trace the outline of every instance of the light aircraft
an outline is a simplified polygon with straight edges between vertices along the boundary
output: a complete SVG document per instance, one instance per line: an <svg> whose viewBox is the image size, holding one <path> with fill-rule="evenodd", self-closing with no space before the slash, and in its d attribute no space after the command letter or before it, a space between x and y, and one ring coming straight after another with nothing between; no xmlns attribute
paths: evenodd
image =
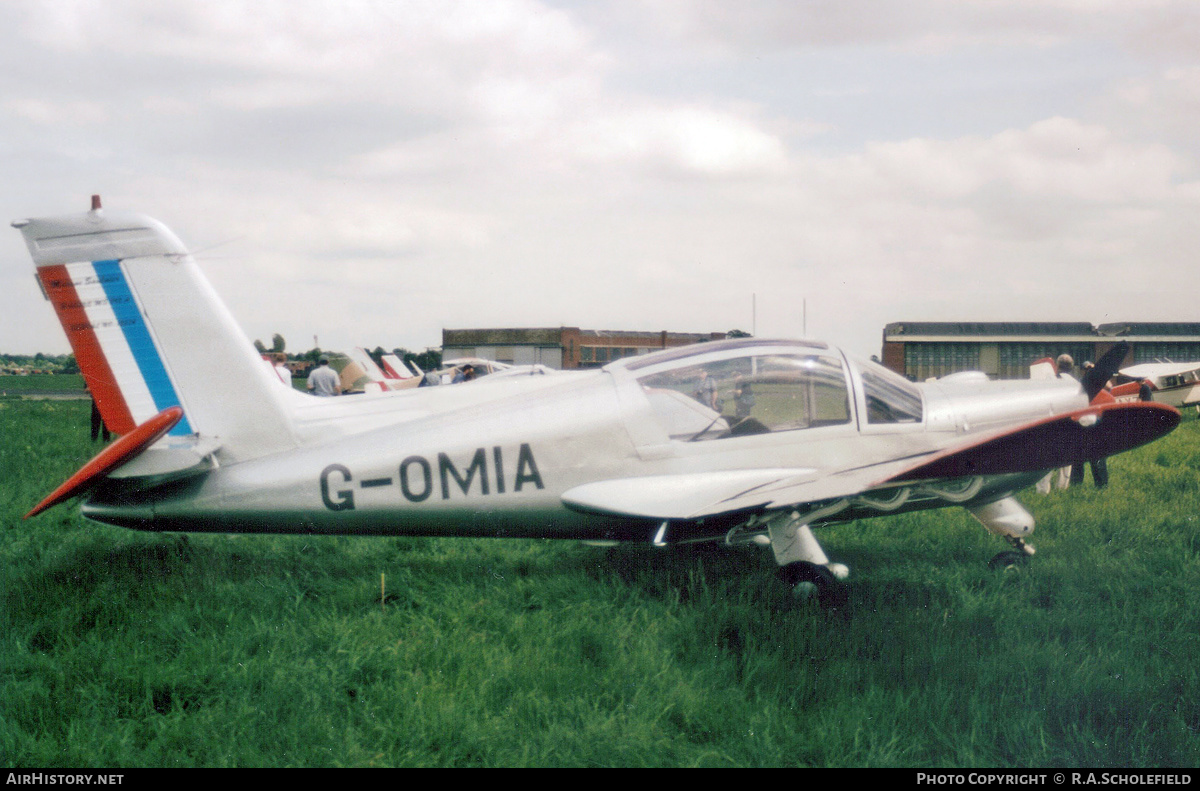
<svg viewBox="0 0 1200 791"><path fill-rule="evenodd" d="M1179 408L1195 405L1200 410L1200 362L1187 362L1183 363L1144 363L1122 368L1116 378L1118 384L1114 391L1119 387L1128 387L1128 383L1139 383L1143 380L1148 381L1151 389L1151 396L1154 401L1167 404Z"/></svg>
<svg viewBox="0 0 1200 791"><path fill-rule="evenodd" d="M163 224L138 214L106 212L94 198L92 212L13 222L25 238L46 295L56 311L106 422L120 437L29 512L28 517L80 494L83 516L106 524L156 531L529 537L677 544L700 541L769 545L785 581L835 604L845 596L846 566L830 562L811 530L831 523L953 505L963 506L990 531L1008 540L1007 563L1031 553L1032 516L1012 496L1052 468L1128 450L1170 432L1181 419L1178 410L1157 403L1092 403L1106 379L991 382L982 374L958 374L920 385L821 341L744 338L698 344L615 361L600 369L541 376L491 376L454 386L321 398L284 387L264 365L183 244Z"/></svg>
<svg viewBox="0 0 1200 791"><path fill-rule="evenodd" d="M1150 400L1179 408L1195 405L1200 412L1200 362L1173 363L1168 361L1138 364L1118 369L1111 378L1110 394L1119 402L1131 402L1140 400L1142 381L1149 386ZM1056 376L1055 360L1043 357L1030 365L1030 377L1036 379L1050 379Z"/></svg>

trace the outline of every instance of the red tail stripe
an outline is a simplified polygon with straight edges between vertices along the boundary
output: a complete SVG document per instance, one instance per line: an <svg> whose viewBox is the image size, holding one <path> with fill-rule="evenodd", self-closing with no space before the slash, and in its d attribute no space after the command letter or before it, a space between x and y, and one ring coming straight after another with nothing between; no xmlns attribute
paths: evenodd
<svg viewBox="0 0 1200 791"><path fill-rule="evenodd" d="M95 400L106 426L116 434L125 434L133 430L136 424L100 345L65 264L39 267L38 274L47 295L67 335L89 390Z"/></svg>

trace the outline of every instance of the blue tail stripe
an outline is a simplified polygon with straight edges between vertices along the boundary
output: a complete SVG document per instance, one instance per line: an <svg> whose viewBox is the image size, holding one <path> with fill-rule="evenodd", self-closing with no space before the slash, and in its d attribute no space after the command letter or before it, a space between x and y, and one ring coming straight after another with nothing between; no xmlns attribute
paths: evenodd
<svg viewBox="0 0 1200 791"><path fill-rule="evenodd" d="M160 356L122 271L118 260L94 261L93 266L153 399L156 407L160 411L172 406L182 406ZM193 433L186 415L170 431L170 435L185 435Z"/></svg>

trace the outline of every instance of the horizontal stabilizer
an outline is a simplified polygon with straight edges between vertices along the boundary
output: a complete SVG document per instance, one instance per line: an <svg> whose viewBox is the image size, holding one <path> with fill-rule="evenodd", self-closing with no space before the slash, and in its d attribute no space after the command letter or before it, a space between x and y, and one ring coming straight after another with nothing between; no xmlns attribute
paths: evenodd
<svg viewBox="0 0 1200 791"><path fill-rule="evenodd" d="M91 488L109 473L137 456L162 437L181 420L184 414L182 408L175 406L164 410L108 446L25 515L26 519L36 515L43 511Z"/></svg>
<svg viewBox="0 0 1200 791"><path fill-rule="evenodd" d="M1177 410L1169 406L1148 402L1097 405L1033 422L941 453L891 477L887 482L901 482L927 479L1006 474L1051 469L1087 460L1094 460L1132 449L1165 435L1177 426L1181 417Z"/></svg>
<svg viewBox="0 0 1200 791"><path fill-rule="evenodd" d="M168 437L166 441L156 444L109 473L107 477L114 479L152 479L157 482L189 476L212 469L215 465L214 454L222 447L216 439L193 435L185 438Z"/></svg>

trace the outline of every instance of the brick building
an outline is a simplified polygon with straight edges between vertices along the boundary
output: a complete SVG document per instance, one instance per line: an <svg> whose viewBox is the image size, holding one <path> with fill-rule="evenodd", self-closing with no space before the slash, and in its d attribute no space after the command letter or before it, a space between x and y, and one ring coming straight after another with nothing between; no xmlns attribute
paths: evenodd
<svg viewBox="0 0 1200 791"><path fill-rule="evenodd" d="M443 329L442 359L449 360L461 357L477 357L516 365L540 364L557 369L598 367L617 359L704 341L725 339L725 332L699 333L649 332L588 330L572 327L548 328Z"/></svg>

